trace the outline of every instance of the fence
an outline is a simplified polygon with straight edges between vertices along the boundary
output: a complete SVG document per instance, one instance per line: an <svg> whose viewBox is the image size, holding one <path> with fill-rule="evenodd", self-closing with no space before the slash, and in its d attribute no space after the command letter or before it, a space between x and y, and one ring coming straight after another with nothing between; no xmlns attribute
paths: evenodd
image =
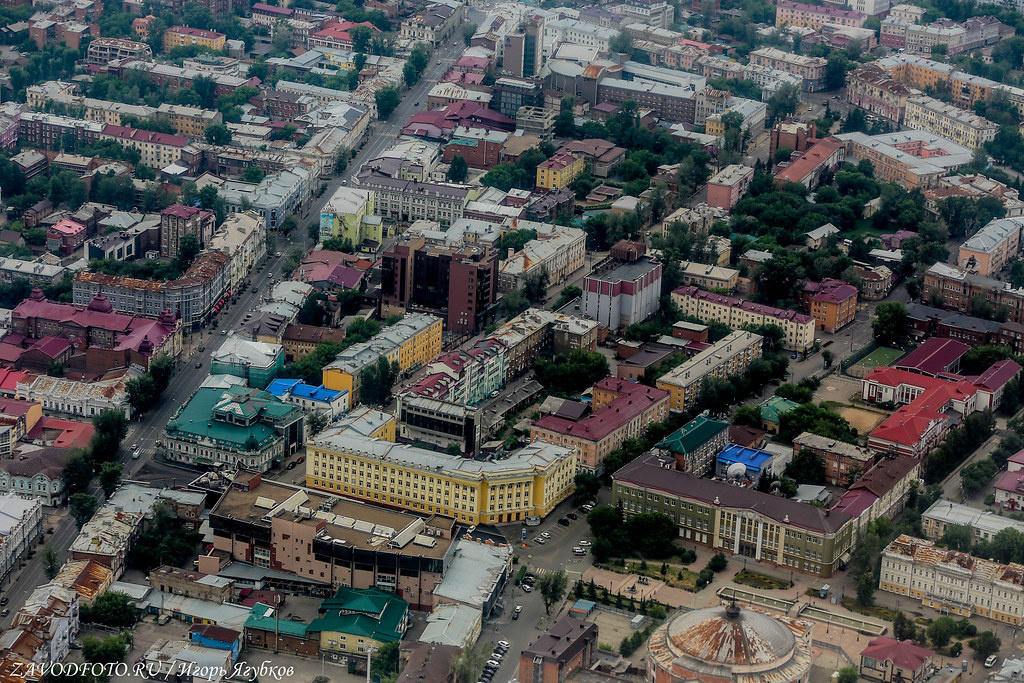
<svg viewBox="0 0 1024 683"><path fill-rule="evenodd" d="M872 340L840 361L840 367L845 375L858 379L862 379L870 370L862 366L858 366L857 363L869 355L878 348L878 344Z"/></svg>

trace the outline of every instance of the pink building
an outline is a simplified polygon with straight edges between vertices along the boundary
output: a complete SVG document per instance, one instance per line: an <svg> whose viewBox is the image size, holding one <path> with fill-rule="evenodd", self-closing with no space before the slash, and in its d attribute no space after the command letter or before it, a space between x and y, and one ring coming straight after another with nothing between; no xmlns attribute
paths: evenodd
<svg viewBox="0 0 1024 683"><path fill-rule="evenodd" d="M707 203L711 206L729 210L745 195L748 190L754 174L754 168L736 164L732 164L723 169L707 182Z"/></svg>
<svg viewBox="0 0 1024 683"><path fill-rule="evenodd" d="M50 228L47 234L47 250L57 252L68 256L84 243L87 235L87 231L85 226L70 219L64 218Z"/></svg>
<svg viewBox="0 0 1024 683"><path fill-rule="evenodd" d="M852 27L862 27L869 15L826 5L813 5L783 0L777 3L776 27L781 28L788 26L807 27L820 31L825 24Z"/></svg>

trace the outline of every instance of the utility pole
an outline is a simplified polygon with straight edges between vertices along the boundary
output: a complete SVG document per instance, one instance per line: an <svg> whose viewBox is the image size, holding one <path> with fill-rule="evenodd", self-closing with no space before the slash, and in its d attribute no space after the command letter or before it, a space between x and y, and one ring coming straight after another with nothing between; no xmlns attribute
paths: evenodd
<svg viewBox="0 0 1024 683"><path fill-rule="evenodd" d="M376 647L368 646L366 650L367 656L366 683L371 683L371 664L372 656L376 651Z"/></svg>

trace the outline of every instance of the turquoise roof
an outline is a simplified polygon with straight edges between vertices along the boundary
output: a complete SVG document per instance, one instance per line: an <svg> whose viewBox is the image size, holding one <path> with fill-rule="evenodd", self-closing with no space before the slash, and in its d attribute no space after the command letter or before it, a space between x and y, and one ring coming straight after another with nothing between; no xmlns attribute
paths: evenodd
<svg viewBox="0 0 1024 683"><path fill-rule="evenodd" d="M777 396L772 396L761 404L761 416L764 421L777 424L780 420L782 416L798 407L799 404L787 399Z"/></svg>
<svg viewBox="0 0 1024 683"><path fill-rule="evenodd" d="M253 607L249 617L246 621L245 627L266 631L276 631L283 635L306 638L309 625L301 622L295 622L286 618L282 619L279 615L266 616L273 610L270 606L257 602Z"/></svg>
<svg viewBox="0 0 1024 683"><path fill-rule="evenodd" d="M281 438L275 429L266 423L301 416L301 408L280 401L267 392L240 386L224 388L201 387L178 411L168 422L166 429L168 433L176 438L210 439L219 443L242 450L250 450L251 439L255 440L257 447L261 449ZM234 416L241 423L234 423L214 418L215 414L221 417ZM255 419L251 424L241 424Z"/></svg>
<svg viewBox="0 0 1024 683"><path fill-rule="evenodd" d="M688 454L694 452L717 435L728 428L729 424L703 416L699 416L678 430L667 437L655 447L667 450L672 453Z"/></svg>
<svg viewBox="0 0 1024 683"><path fill-rule="evenodd" d="M308 630L312 632L329 631L350 634L375 640L383 643L400 641L403 636L403 628L410 604L395 595L375 589L356 590L344 587L340 587L335 595L322 601L319 610L323 615L311 623Z"/></svg>

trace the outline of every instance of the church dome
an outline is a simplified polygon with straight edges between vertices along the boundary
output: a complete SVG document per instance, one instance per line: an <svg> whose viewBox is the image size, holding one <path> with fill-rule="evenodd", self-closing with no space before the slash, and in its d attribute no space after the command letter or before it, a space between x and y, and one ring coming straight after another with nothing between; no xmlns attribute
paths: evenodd
<svg viewBox="0 0 1024 683"><path fill-rule="evenodd" d="M29 299L36 301L44 301L46 298L44 294L40 288L36 287L30 291Z"/></svg>

